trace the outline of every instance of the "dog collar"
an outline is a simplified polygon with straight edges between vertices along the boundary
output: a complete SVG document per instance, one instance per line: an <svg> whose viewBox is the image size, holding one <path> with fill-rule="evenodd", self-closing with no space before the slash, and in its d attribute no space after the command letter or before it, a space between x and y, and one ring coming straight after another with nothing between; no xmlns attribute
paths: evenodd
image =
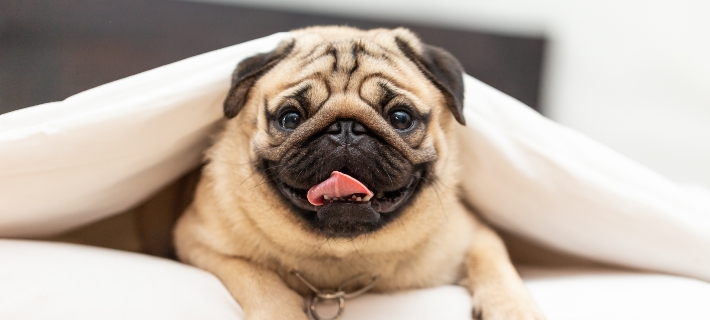
<svg viewBox="0 0 710 320"><path fill-rule="evenodd" d="M359 296L365 293L374 287L379 276L371 276L367 273L362 273L344 281L340 285L336 290L320 290L304 279L300 273L294 270L290 272L299 279L304 284L312 290L314 294L312 298L308 300L307 310L314 320L337 320L342 315L345 304L345 299L347 299ZM316 311L316 304L321 300L339 300L338 312L331 318L321 318ZM347 293L343 290L346 286L355 282L356 281L368 276L371 278L371 282L362 288L353 292Z"/></svg>

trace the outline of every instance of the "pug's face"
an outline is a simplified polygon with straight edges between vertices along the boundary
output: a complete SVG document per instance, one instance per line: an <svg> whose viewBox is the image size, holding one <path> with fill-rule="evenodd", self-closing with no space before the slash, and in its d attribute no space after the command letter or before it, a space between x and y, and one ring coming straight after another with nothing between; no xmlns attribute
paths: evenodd
<svg viewBox="0 0 710 320"><path fill-rule="evenodd" d="M250 138L249 154L255 170L264 177L267 191L278 195L272 209L258 214L292 215L307 229L324 236L353 238L363 234L376 232L410 212L422 215L422 206L417 207L415 199L431 197L437 192L435 183L451 172L446 142L449 129L457 121L463 124L462 107L463 94L462 69L456 60L443 50L423 45L409 31L402 29L365 31L340 27L321 27L295 31L291 39L285 40L272 52L255 56L240 63L234 74L232 88L224 105L227 118L237 117Z"/></svg>

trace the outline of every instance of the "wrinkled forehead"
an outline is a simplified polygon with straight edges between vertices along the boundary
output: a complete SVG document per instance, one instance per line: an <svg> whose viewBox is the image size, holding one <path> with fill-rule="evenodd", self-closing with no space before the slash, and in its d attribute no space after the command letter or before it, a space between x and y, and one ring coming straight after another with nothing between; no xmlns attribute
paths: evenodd
<svg viewBox="0 0 710 320"><path fill-rule="evenodd" d="M264 82L273 84L263 91L267 100L267 112L274 113L287 99L295 100L305 108L308 115L317 112L327 100L335 95L345 94L358 97L365 104L377 109L382 107L381 100L395 96L409 100L421 113L428 114L430 104L420 100L437 95L435 91L413 62L408 59L397 47L392 37L383 37L372 39L357 37L331 39L327 40L316 36L306 36L297 38L294 48L287 58L276 66L265 77Z"/></svg>
<svg viewBox="0 0 710 320"><path fill-rule="evenodd" d="M353 119L361 123L408 158L413 163L429 162L437 156L430 139L426 139L427 123L438 120L438 109L431 109L444 103L443 95L425 76L416 64L412 61L398 48L394 37L358 37L327 39L315 36L297 36L290 53L257 81L253 95L255 105L264 108L256 123L261 129L254 139L254 145L262 157L269 159L279 159L292 146L305 141L338 119ZM394 130L386 118L387 113L401 106L406 106L416 113L422 124L403 136ZM286 134L274 127L274 120L279 118L281 111L297 109L306 120L292 132Z"/></svg>

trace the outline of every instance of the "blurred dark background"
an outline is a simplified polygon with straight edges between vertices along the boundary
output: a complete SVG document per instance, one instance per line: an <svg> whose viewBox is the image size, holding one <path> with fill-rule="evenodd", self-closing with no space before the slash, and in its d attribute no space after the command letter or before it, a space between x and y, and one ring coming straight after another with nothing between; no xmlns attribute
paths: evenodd
<svg viewBox="0 0 710 320"><path fill-rule="evenodd" d="M425 42L445 48L458 58L469 74L539 110L538 106L541 71L545 42L542 38L520 37L420 25L307 14L245 7L175 1L141 0L2 0L0 4L0 114L42 103L61 100L87 89L163 65L206 52L275 33L312 25L338 24L365 28L405 26L416 32Z"/></svg>

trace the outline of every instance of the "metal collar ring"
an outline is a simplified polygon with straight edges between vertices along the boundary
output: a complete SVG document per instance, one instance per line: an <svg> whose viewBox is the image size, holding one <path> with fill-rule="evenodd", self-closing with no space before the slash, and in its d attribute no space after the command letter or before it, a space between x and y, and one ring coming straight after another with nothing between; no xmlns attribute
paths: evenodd
<svg viewBox="0 0 710 320"><path fill-rule="evenodd" d="M291 273L297 277L297 278L314 292L314 296L311 299L307 309L312 317L316 320L336 320L342 315L344 308L345 298L352 298L363 294L374 287L378 278L377 276L372 276L369 284L360 289L350 293L346 293L344 289L347 285L351 284L360 279L368 275L367 273L360 274L356 276L346 280L338 287L337 291L329 290L319 290L301 276L299 272L294 270ZM323 318L318 315L316 311L316 305L319 300L334 300L338 298L339 306L338 312L332 318Z"/></svg>
<svg viewBox="0 0 710 320"><path fill-rule="evenodd" d="M314 295L310 303L309 310L312 317L316 320L336 320L342 315L344 308L345 299L343 295L340 295L336 297L334 296L330 299L323 299L326 300L338 299L339 304L337 313L333 317L329 318L323 318L317 313L316 309L316 305L320 299L318 295Z"/></svg>

